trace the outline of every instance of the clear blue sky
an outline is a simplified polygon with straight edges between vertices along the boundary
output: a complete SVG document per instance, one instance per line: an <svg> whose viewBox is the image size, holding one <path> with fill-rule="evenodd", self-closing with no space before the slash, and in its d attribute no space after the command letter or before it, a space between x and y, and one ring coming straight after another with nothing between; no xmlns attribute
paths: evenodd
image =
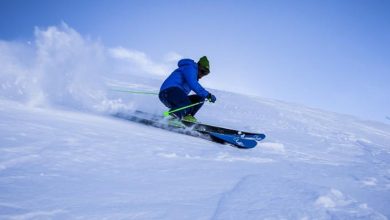
<svg viewBox="0 0 390 220"><path fill-rule="evenodd" d="M176 52L184 56L196 59L203 55L207 55L211 62L212 74L201 81L218 82L218 88L299 103L332 111L356 115L364 119L371 119L390 122L386 117L390 115L390 0L314 0L282 1L276 0L230 1L215 0L179 1L148 1L122 1L114 0L96 1L70 0L42 1L0 0L0 40L27 40L32 38L34 26L45 27L59 24L63 21L83 35L100 39L107 46L121 46L142 51L153 58L158 59L168 52Z"/></svg>

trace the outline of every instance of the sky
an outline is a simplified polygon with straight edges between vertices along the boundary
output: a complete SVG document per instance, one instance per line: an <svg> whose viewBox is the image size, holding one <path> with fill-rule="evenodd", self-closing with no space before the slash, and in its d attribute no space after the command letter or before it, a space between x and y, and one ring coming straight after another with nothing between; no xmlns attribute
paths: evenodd
<svg viewBox="0 0 390 220"><path fill-rule="evenodd" d="M83 36L98 40L108 47L123 47L142 52L155 61L163 60L167 53L176 54L196 60L206 54L210 61L211 74L200 82L207 87L297 103L326 110L354 115L360 118L380 121L390 123L390 32L390 2L385 0L371 0L283 1L279 0L243 1L202 0L194 1L124 1L114 0L110 1L60 0L54 1L0 0L0 40L27 42L33 40L35 27L41 28L58 25L64 22Z"/></svg>

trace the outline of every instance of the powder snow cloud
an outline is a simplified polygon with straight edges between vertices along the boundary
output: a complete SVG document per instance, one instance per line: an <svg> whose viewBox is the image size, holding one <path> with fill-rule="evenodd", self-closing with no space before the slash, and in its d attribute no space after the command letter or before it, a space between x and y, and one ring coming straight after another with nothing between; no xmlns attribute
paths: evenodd
<svg viewBox="0 0 390 220"><path fill-rule="evenodd" d="M107 103L107 87L105 79L130 79L134 77L143 77L161 80L175 68L177 60L182 56L174 51L162 56L161 61L155 61L143 52L120 46L112 48L104 46L102 42L82 35L65 23L45 28L35 28L33 42L4 41L0 40L0 82L0 97L20 101L35 106L50 106L55 105L68 106L85 109L100 108L101 103Z"/></svg>

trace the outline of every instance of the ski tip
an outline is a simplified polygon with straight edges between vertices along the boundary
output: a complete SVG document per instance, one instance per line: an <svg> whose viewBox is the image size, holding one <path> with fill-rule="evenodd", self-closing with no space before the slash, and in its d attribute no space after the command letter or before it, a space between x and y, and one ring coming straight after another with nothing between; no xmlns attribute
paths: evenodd
<svg viewBox="0 0 390 220"><path fill-rule="evenodd" d="M261 141L266 138L266 135L264 134L247 134L243 136L245 137L244 138L252 139L257 141Z"/></svg>
<svg viewBox="0 0 390 220"><path fill-rule="evenodd" d="M252 139L247 139L239 137L241 136L236 135L222 134L214 132L211 132L209 133L212 137L224 142L235 146L238 148L244 149L248 149L256 147L257 143L257 141Z"/></svg>

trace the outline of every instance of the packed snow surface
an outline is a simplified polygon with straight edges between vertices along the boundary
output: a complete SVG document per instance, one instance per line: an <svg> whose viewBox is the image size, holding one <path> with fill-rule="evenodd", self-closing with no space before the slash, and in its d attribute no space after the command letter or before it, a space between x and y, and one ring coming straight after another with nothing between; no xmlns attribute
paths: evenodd
<svg viewBox="0 0 390 220"><path fill-rule="evenodd" d="M141 110L160 115L165 109L155 96L130 94L111 90L115 88L156 91L162 78L125 73L126 67L114 53L126 49L108 50L100 45L85 39L66 25L62 28L52 27L47 30L37 30L35 48L27 48L7 42L0 43L1 51L0 62L4 65L0 75L0 219L246 219L386 219L390 217L390 127L384 124L359 120L353 117L268 99L237 94L225 91L211 90L217 97L216 104L206 103L197 116L200 121L225 127L265 133L268 138L258 143L256 148L245 150L112 117L111 113ZM105 72L112 63L117 63L109 74Z"/></svg>

